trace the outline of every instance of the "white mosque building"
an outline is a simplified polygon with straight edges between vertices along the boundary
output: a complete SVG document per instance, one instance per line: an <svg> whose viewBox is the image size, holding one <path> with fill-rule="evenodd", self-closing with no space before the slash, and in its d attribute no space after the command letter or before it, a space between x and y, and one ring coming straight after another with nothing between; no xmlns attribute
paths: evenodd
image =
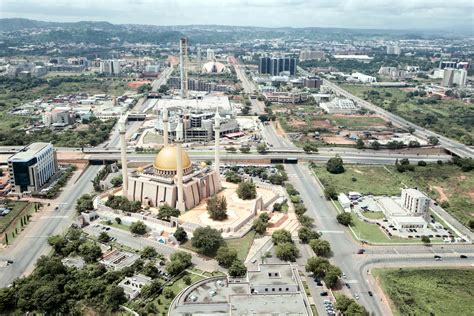
<svg viewBox="0 0 474 316"><path fill-rule="evenodd" d="M164 145L151 164L138 168L130 173L126 172L123 173L124 182L123 193L129 200L139 201L144 205L148 205L154 207L166 204L176 208L182 212L191 209L207 198L219 192L222 188L219 175L219 163L220 119L218 110L216 110L214 126L216 147L214 169L205 163L193 164L186 152L182 147L183 137L183 125L181 120L176 127L175 144L168 144L167 140L168 130L165 123L164 137L165 141ZM126 154L125 137L123 137L122 148L122 161L126 161ZM125 130L125 124L121 123L121 132Z"/></svg>

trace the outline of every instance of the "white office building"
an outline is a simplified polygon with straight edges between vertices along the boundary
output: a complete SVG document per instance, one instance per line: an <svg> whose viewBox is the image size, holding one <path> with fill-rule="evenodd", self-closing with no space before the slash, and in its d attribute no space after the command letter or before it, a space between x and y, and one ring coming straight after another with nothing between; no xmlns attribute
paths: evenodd
<svg viewBox="0 0 474 316"><path fill-rule="evenodd" d="M36 192L40 190L58 171L59 169L56 154L52 144L48 143L32 143L24 148L8 159L8 165L12 187L11 191L15 194L19 194L23 192Z"/></svg>
<svg viewBox="0 0 474 316"><path fill-rule="evenodd" d="M358 81L364 83L368 83L377 82L376 77L371 76L356 72L357 73L352 73L350 77L347 79L350 81Z"/></svg>
<svg viewBox="0 0 474 316"><path fill-rule="evenodd" d="M100 73L103 73L109 75L116 75L120 74L121 70L120 64L119 60L115 59L111 59L107 60L101 60L100 63Z"/></svg>
<svg viewBox="0 0 474 316"><path fill-rule="evenodd" d="M325 102L320 104L320 107L324 110L329 114L352 114L356 112L361 108L358 106L350 99L334 98L329 102Z"/></svg>
<svg viewBox="0 0 474 316"><path fill-rule="evenodd" d="M402 206L406 209L413 215L424 215L428 211L430 199L425 195L421 192L416 189L402 189Z"/></svg>
<svg viewBox="0 0 474 316"><path fill-rule="evenodd" d="M215 58L215 54L213 49L208 48L206 52L207 61L213 61L217 58Z"/></svg>

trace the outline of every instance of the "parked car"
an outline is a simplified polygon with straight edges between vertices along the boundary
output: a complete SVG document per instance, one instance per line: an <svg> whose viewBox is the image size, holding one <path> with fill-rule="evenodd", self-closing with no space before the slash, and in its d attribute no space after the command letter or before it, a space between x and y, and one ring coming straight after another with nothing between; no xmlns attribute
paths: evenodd
<svg viewBox="0 0 474 316"><path fill-rule="evenodd" d="M372 291L368 291L369 296L373 297L371 296L373 296L373 292Z"/></svg>
<svg viewBox="0 0 474 316"><path fill-rule="evenodd" d="M460 255L460 258L462 259L466 259L469 258L465 255Z"/></svg>
<svg viewBox="0 0 474 316"><path fill-rule="evenodd" d="M328 296L328 292L324 291L325 292L320 292L320 296Z"/></svg>
<svg viewBox="0 0 474 316"><path fill-rule="evenodd" d="M358 254L364 254L365 253L365 249L359 249L357 253Z"/></svg>

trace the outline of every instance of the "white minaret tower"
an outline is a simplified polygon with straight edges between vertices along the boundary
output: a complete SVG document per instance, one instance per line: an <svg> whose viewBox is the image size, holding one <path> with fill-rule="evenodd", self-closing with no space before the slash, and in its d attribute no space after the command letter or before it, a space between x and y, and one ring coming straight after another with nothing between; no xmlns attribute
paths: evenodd
<svg viewBox="0 0 474 316"><path fill-rule="evenodd" d="M180 119L176 128L176 137L175 139L176 147L177 171L177 176L178 196L176 208L182 213L185 212L184 194L183 181L183 167L182 154L183 132L183 127L181 119Z"/></svg>
<svg viewBox="0 0 474 316"><path fill-rule="evenodd" d="M128 173L127 169L126 140L126 116L121 116L119 120L119 132L120 136L121 152L122 177L122 196L127 197L128 189Z"/></svg>
<svg viewBox="0 0 474 316"><path fill-rule="evenodd" d="M164 109L162 113L163 132L163 145L166 146L168 145L169 134L168 130L169 126L168 114L168 110L166 109Z"/></svg>
<svg viewBox="0 0 474 316"><path fill-rule="evenodd" d="M218 108L217 107L216 112L214 119L215 142L215 170L219 178L220 170L220 151L219 153L220 147L220 122L221 118L219 114Z"/></svg>
<svg viewBox="0 0 474 316"><path fill-rule="evenodd" d="M201 55L201 45L199 44L198 43L196 48L197 50L197 72L200 73L201 71L202 66Z"/></svg>

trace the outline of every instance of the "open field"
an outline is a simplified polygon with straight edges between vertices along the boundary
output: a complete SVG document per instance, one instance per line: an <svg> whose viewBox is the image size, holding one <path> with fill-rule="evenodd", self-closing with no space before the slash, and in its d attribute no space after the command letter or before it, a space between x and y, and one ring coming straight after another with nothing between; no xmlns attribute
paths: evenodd
<svg viewBox="0 0 474 316"><path fill-rule="evenodd" d="M414 172L408 171L403 173L399 173L394 166L378 166L346 165L344 173L336 175L328 172L324 166L314 166L313 170L324 185L332 185L339 192L357 191L363 194L384 195L399 195L403 186L412 187L417 187L426 193L432 198L439 201L442 197L450 206L444 208L459 220L466 225L469 220L474 220L474 172L462 172L458 166L447 164L442 165L432 164L428 164L426 167L416 166Z"/></svg>
<svg viewBox="0 0 474 316"><path fill-rule="evenodd" d="M455 269L443 268L435 269L431 268L409 269L402 268L398 269L373 269L373 273L380 283L384 291L391 301L392 305L392 309L395 315L470 315L474 309L474 282L474 269L470 268L462 269Z"/></svg>
<svg viewBox="0 0 474 316"><path fill-rule="evenodd" d="M356 238L363 240L369 243L421 243L420 239L407 239L393 236L391 237L387 236L380 228L378 225L365 222L359 219L357 216L353 215L353 225L351 225Z"/></svg>
<svg viewBox="0 0 474 316"><path fill-rule="evenodd" d="M334 115L328 119L332 120L337 126L344 126L347 128L360 128L377 127L381 127L385 126L385 120L379 117L367 116L362 116Z"/></svg>
<svg viewBox="0 0 474 316"><path fill-rule="evenodd" d="M467 104L458 99L444 99L440 100L435 103L421 103L430 97L407 97L406 92L398 88L379 88L361 85L349 84L341 84L340 87L363 99L367 100L410 121L437 132L443 135L460 141L467 144L473 144L474 140L474 104Z"/></svg>
<svg viewBox="0 0 474 316"><path fill-rule="evenodd" d="M10 201L8 205L12 210L9 214L0 217L0 243L5 243L7 237L10 244L18 235L22 231L24 226L29 222L29 217L35 210L34 203L32 204L25 201ZM22 226L21 218L23 218L24 222Z"/></svg>
<svg viewBox="0 0 474 316"><path fill-rule="evenodd" d="M375 212L367 211L362 213L364 217L371 219L381 219L385 218L385 216L383 212Z"/></svg>
<svg viewBox="0 0 474 316"><path fill-rule="evenodd" d="M246 235L241 238L225 240L225 242L229 248L237 251L238 257L239 259L244 260L246 258L253 241L255 237L255 231L251 230ZM198 250L192 246L191 240L189 240L182 244L181 243L181 247L198 253Z"/></svg>
<svg viewBox="0 0 474 316"><path fill-rule="evenodd" d="M244 260L246 259L248 253L256 234L254 230L248 232L244 237L237 239L226 240L226 243L229 249L233 249L237 251L238 257L239 259Z"/></svg>

